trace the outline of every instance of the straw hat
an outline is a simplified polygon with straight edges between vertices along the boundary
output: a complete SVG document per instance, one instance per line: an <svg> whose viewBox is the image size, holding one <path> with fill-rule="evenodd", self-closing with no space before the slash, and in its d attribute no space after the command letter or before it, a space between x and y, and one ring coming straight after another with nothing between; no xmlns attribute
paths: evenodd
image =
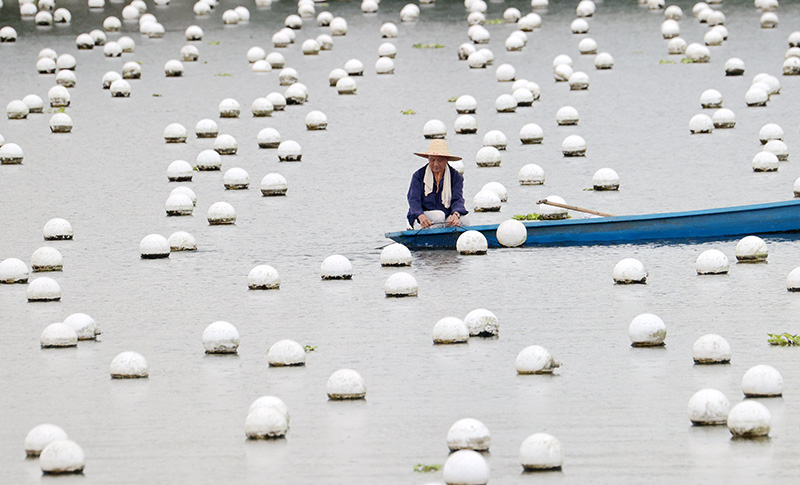
<svg viewBox="0 0 800 485"><path fill-rule="evenodd" d="M449 149L447 144L445 140L439 139L435 139L430 142L429 149L425 152L414 152L415 155L425 158L427 158L430 156L437 156L444 157L451 161L460 160L463 158L449 154Z"/></svg>

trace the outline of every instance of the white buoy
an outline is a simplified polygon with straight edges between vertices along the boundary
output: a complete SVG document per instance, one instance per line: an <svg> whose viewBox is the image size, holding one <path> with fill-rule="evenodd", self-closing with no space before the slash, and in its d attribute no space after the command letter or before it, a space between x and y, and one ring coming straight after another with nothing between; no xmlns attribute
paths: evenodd
<svg viewBox="0 0 800 485"><path fill-rule="evenodd" d="M266 51L262 48L258 46L253 46L247 51L246 56L248 62L253 63L260 60L266 60Z"/></svg>
<svg viewBox="0 0 800 485"><path fill-rule="evenodd" d="M48 325L43 331L40 336L40 342L41 348L56 348L73 347L77 346L78 340L77 334L73 328L63 323L58 322Z"/></svg>
<svg viewBox="0 0 800 485"><path fill-rule="evenodd" d="M57 85L52 87L48 90L48 99L50 103L50 106L54 108L67 107L70 105L71 100L71 96L68 89L61 85Z"/></svg>
<svg viewBox="0 0 800 485"><path fill-rule="evenodd" d="M722 106L723 98L721 93L715 89L708 89L703 92L700 97L700 101L701 107L705 109L716 108L721 108Z"/></svg>
<svg viewBox="0 0 800 485"><path fill-rule="evenodd" d="M766 262L768 255L768 249L765 242L759 236L746 236L746 237L737 242L735 253L738 262L745 263L751 263Z"/></svg>
<svg viewBox="0 0 800 485"><path fill-rule="evenodd" d="M610 168L602 168L595 172L592 178L593 189L597 191L615 191L619 189L620 181L619 176L616 171Z"/></svg>
<svg viewBox="0 0 800 485"><path fill-rule="evenodd" d="M54 248L45 246L38 249L34 252L31 258L31 268L33 272L41 272L62 271L63 267L63 258L60 252ZM27 268L25 268L26 273L27 275Z"/></svg>
<svg viewBox="0 0 800 485"><path fill-rule="evenodd" d="M345 72L350 76L363 76L364 69L364 65L360 60L356 59L350 59L345 63L344 68Z"/></svg>
<svg viewBox="0 0 800 485"><path fill-rule="evenodd" d="M197 245L195 237L186 231L177 231L168 237L168 242L170 246L170 250L174 252L179 251L193 251L197 250Z"/></svg>
<svg viewBox="0 0 800 485"><path fill-rule="evenodd" d="M273 409L277 411L282 415L283 415L288 424L290 418L288 408L284 401L275 396L268 395L262 396L255 400L250 406L248 410L248 415L257 409L265 407Z"/></svg>
<svg viewBox="0 0 800 485"><path fill-rule="evenodd" d="M563 140L561 145L562 153L565 157L584 157L587 149L586 141L580 135L569 135Z"/></svg>
<svg viewBox="0 0 800 485"><path fill-rule="evenodd" d="M24 158L24 153L21 147L15 143L4 143L0 148L0 164L4 165L21 164Z"/></svg>
<svg viewBox="0 0 800 485"><path fill-rule="evenodd" d="M277 153L278 157L281 162L299 162L302 158L302 150L300 144L292 140L286 140L281 142L277 148Z"/></svg>
<svg viewBox="0 0 800 485"><path fill-rule="evenodd" d="M434 344L449 344L466 343L469 339L469 331L465 323L461 320L455 317L446 317L441 319L435 324L432 332L432 336Z"/></svg>
<svg viewBox="0 0 800 485"><path fill-rule="evenodd" d="M726 424L730 410L730 403L727 397L721 392L715 389L704 389L695 393L690 399L688 403L688 413L690 421L695 425L721 425Z"/></svg>
<svg viewBox="0 0 800 485"><path fill-rule="evenodd" d="M689 124L690 134L709 134L713 132L714 125L711 117L705 114L698 114L693 116L690 120Z"/></svg>
<svg viewBox="0 0 800 485"><path fill-rule="evenodd" d="M149 374L146 360L141 354L131 351L126 351L117 355L112 361L110 367L110 372L111 378L116 379L141 378L147 378Z"/></svg>
<svg viewBox="0 0 800 485"><path fill-rule="evenodd" d="M590 55L597 54L597 43L594 39L586 37L581 40L578 45L579 52L583 55Z"/></svg>
<svg viewBox="0 0 800 485"><path fill-rule="evenodd" d="M518 180L521 185L540 185L544 184L545 178L545 172L541 167L535 164L525 164L520 170L518 174Z"/></svg>
<svg viewBox="0 0 800 485"><path fill-rule="evenodd" d="M222 201L214 203L210 206L207 212L207 218L209 225L231 225L236 223L236 213L234 208L229 203Z"/></svg>
<svg viewBox="0 0 800 485"><path fill-rule="evenodd" d="M683 55L687 48L687 43L684 39L679 37L676 37L669 40L667 47L668 54L673 55Z"/></svg>
<svg viewBox="0 0 800 485"><path fill-rule="evenodd" d="M326 388L329 399L334 400L351 400L364 399L367 391L365 383L359 373L354 370L348 369L340 369L332 374L327 381Z"/></svg>
<svg viewBox="0 0 800 485"><path fill-rule="evenodd" d="M760 21L761 27L765 29L775 28L778 26L779 20L778 15L773 12L766 12L761 15Z"/></svg>
<svg viewBox="0 0 800 485"><path fill-rule="evenodd" d="M783 379L780 373L773 367L766 365L756 365L748 370L744 375L742 379L742 390L746 397L778 397L782 395L783 387Z"/></svg>
<svg viewBox="0 0 800 485"><path fill-rule="evenodd" d="M692 350L694 362L697 364L720 364L729 363L731 358L731 348L729 343L721 336L714 334L707 334L696 340Z"/></svg>
<svg viewBox="0 0 800 485"><path fill-rule="evenodd" d="M267 406L261 406L249 411L245 423L245 433L248 439L256 440L263 439L279 439L284 437L288 431L289 427L287 416L275 408Z"/></svg>
<svg viewBox="0 0 800 485"><path fill-rule="evenodd" d="M498 212L501 208L501 199L494 191L488 190L481 190L473 197L473 207L475 212Z"/></svg>
<svg viewBox="0 0 800 485"><path fill-rule="evenodd" d="M488 249L488 243L485 236L480 232L472 230L469 230L462 233L457 240L456 248L459 253L463 255L482 255L487 253Z"/></svg>
<svg viewBox="0 0 800 485"><path fill-rule="evenodd" d="M764 145L768 142L772 140L784 140L784 131L779 125L772 123L764 124L759 131L759 139L762 145Z"/></svg>
<svg viewBox="0 0 800 485"><path fill-rule="evenodd" d="M527 437L520 446L519 457L522 468L529 471L550 470L556 470L561 469L563 462L563 450L560 441L551 435L544 433L537 433Z"/></svg>
<svg viewBox="0 0 800 485"><path fill-rule="evenodd" d="M233 167L226 171L223 177L223 183L226 190L243 190L249 188L250 181L249 174L243 169L237 167Z"/></svg>
<svg viewBox="0 0 800 485"><path fill-rule="evenodd" d="M522 144L538 144L542 143L544 135L541 127L537 124L533 123L530 123L523 126L520 130L519 137Z"/></svg>
<svg viewBox="0 0 800 485"><path fill-rule="evenodd" d="M705 251L698 256L695 266L698 275L721 274L727 274L729 269L729 261L726 255L720 251L715 249L711 249Z"/></svg>
<svg viewBox="0 0 800 485"><path fill-rule="evenodd" d="M378 49L378 53L379 57L384 57L392 59L396 58L397 49L393 43L385 42L380 45Z"/></svg>
<svg viewBox="0 0 800 485"><path fill-rule="evenodd" d="M248 288L254 290L258 290L279 289L281 281L279 274L275 268L269 265L258 265L251 270L248 275Z"/></svg>
<svg viewBox="0 0 800 485"><path fill-rule="evenodd" d="M327 116L321 111L314 110L306 114L305 119L304 119L307 130L313 131L316 130L324 130L327 128L328 122Z"/></svg>
<svg viewBox="0 0 800 485"><path fill-rule="evenodd" d="M0 261L0 284L20 284L28 282L29 274L29 270L26 264L22 260L15 258L8 258Z"/></svg>
<svg viewBox="0 0 800 485"><path fill-rule="evenodd" d="M217 123L213 120L209 119L200 119L195 126L195 133L198 138L216 138L218 134L218 127Z"/></svg>
<svg viewBox="0 0 800 485"><path fill-rule="evenodd" d="M715 129L729 129L735 127L736 121L734 112L728 109L722 108L714 112L712 119L713 124Z"/></svg>
<svg viewBox="0 0 800 485"><path fill-rule="evenodd" d="M353 275L353 269L349 259L341 255L331 255L326 258L321 265L320 271L322 280L343 280L352 279Z"/></svg>
<svg viewBox="0 0 800 485"><path fill-rule="evenodd" d="M63 324L71 328L76 334L78 340L94 340L102 333L94 319L89 315L82 313L75 313L70 315L64 320Z"/></svg>
<svg viewBox="0 0 800 485"><path fill-rule="evenodd" d="M76 443L67 439L61 439L50 442L42 451L39 457L39 464L43 473L48 475L69 474L81 474L85 466L85 456L81 447Z"/></svg>
<svg viewBox="0 0 800 485"><path fill-rule="evenodd" d="M616 264L613 271L613 277L616 284L627 284L638 283L645 284L648 275L644 266L639 260L632 258L625 258Z"/></svg>
<svg viewBox="0 0 800 485"><path fill-rule="evenodd" d="M43 232L43 236L44 240L72 240L74 233L72 226L68 221L60 218L55 218L50 220L44 225ZM4 147L8 145L7 143Z"/></svg>
<svg viewBox="0 0 800 485"><path fill-rule="evenodd" d="M171 123L164 129L163 136L167 144L168 143L184 143L188 135L186 128L182 125L178 123Z"/></svg>
<svg viewBox="0 0 800 485"><path fill-rule="evenodd" d="M175 160L167 167L167 177L170 182L178 182L191 181L193 176L193 167L186 160Z"/></svg>
<svg viewBox="0 0 800 485"><path fill-rule="evenodd" d="M496 78L498 82L511 82L515 80L516 76L516 70L511 64L505 63L500 65L496 69Z"/></svg>
<svg viewBox="0 0 800 485"><path fill-rule="evenodd" d="M29 110L29 113L43 113L44 105L42 98L37 95L30 94L25 96L22 100L25 103Z"/></svg>
<svg viewBox="0 0 800 485"><path fill-rule="evenodd" d="M528 375L529 374L552 374L555 368L559 368L561 364L555 360L550 352L541 346L533 345L525 348L516 356L515 367L518 374Z"/></svg>
<svg viewBox="0 0 800 485"><path fill-rule="evenodd" d="M120 79L112 82L109 88L112 97L129 97L131 92L131 87L129 83L124 79Z"/></svg>
<svg viewBox="0 0 800 485"><path fill-rule="evenodd" d="M418 295L418 285L415 278L407 272L396 272L387 279L384 285L384 289L386 297L409 297Z"/></svg>
<svg viewBox="0 0 800 485"><path fill-rule="evenodd" d="M222 100L219 104L219 113L221 118L237 118L240 113L240 105L235 99L227 98Z"/></svg>
<svg viewBox="0 0 800 485"><path fill-rule="evenodd" d="M498 113L510 113L515 112L518 105L516 98L510 94L502 94L496 98L495 103L495 108Z"/></svg>
<svg viewBox="0 0 800 485"><path fill-rule="evenodd" d="M65 113L55 113L51 118L49 122L49 126L52 133L70 133L73 127L73 122L70 116Z"/></svg>
<svg viewBox="0 0 800 485"><path fill-rule="evenodd" d="M769 411L764 405L759 402L751 400L745 400L732 408L728 416L727 425L734 437L749 438L767 436L770 430L771 416Z"/></svg>
<svg viewBox="0 0 800 485"><path fill-rule="evenodd" d="M468 329L470 337L474 336L485 337L490 337L497 336L499 332L499 322L494 313L486 309L477 309L468 313L465 318L464 321Z"/></svg>
<svg viewBox="0 0 800 485"><path fill-rule="evenodd" d="M254 117L270 117L274 109L274 108L271 102L267 99L263 97L259 97L254 100L251 104L251 112Z"/></svg>
<svg viewBox="0 0 800 485"><path fill-rule="evenodd" d="M569 77L567 81L572 91L580 90L584 90L588 89L589 85L589 78L587 74L581 71L574 71Z"/></svg>
<svg viewBox="0 0 800 485"><path fill-rule="evenodd" d="M776 156L779 161L784 161L788 160L789 153L787 144L781 140L769 140L764 146L763 150L772 153Z"/></svg>
<svg viewBox="0 0 800 485"><path fill-rule="evenodd" d="M7 117L11 120L26 119L30 111L27 105L21 100L12 100L7 104L6 109Z"/></svg>
<svg viewBox="0 0 800 485"><path fill-rule="evenodd" d="M686 48L685 53L686 57L694 63L705 63L710 62L710 51L708 47L704 45L697 43L690 43Z"/></svg>
<svg viewBox="0 0 800 485"><path fill-rule="evenodd" d="M477 132L478 128L477 120L471 115L460 115L454 123L454 129L455 133L460 134L473 134Z"/></svg>
<svg viewBox="0 0 800 485"><path fill-rule="evenodd" d="M761 107L766 106L769 99L769 95L766 90L756 86L751 86L745 94L745 101L748 107Z"/></svg>
<svg viewBox="0 0 800 485"><path fill-rule="evenodd" d="M508 219L499 225L496 232L496 236L499 244L505 247L518 247L524 244L527 238L527 229L523 223L514 219Z"/></svg>
<svg viewBox="0 0 800 485"><path fill-rule="evenodd" d="M507 138L503 132L498 130L489 130L484 136L482 140L483 147L493 147L499 150L506 150L507 146Z"/></svg>
<svg viewBox="0 0 800 485"><path fill-rule="evenodd" d="M304 366L306 362L305 351L303 347L294 340L284 339L273 344L269 349L267 357L269 365L274 367L293 366Z"/></svg>
<svg viewBox="0 0 800 485"><path fill-rule="evenodd" d="M664 341L666 337L666 326L662 319L653 314L647 313L643 313L634 318L629 327L628 332L633 347L642 347L659 346L664 345Z"/></svg>
<svg viewBox="0 0 800 485"><path fill-rule="evenodd" d="M614 65L614 60L610 53L602 52L597 54L594 61L597 70L608 70L612 69Z"/></svg>
<svg viewBox="0 0 800 485"><path fill-rule="evenodd" d="M288 189L288 185L286 180L282 175L275 173L269 173L261 180L260 187L263 196L285 196Z"/></svg>
<svg viewBox="0 0 800 485"><path fill-rule="evenodd" d="M140 257L143 259L153 259L168 258L170 253L170 246L166 238L158 234L150 234L141 240L139 245ZM190 204L192 202L186 197Z"/></svg>
<svg viewBox="0 0 800 485"><path fill-rule="evenodd" d="M188 195L181 193L175 193L170 195L165 203L165 209L167 216L191 216L194 208L194 202Z"/></svg>
<svg viewBox="0 0 800 485"><path fill-rule="evenodd" d="M745 64L741 59L737 58L729 58L725 63L724 68L727 76L739 76L744 74L745 70Z"/></svg>
<svg viewBox="0 0 800 485"><path fill-rule="evenodd" d="M433 119L426 122L423 127L423 132L424 138L429 139L442 139L446 138L447 129L445 123L437 119Z"/></svg>
<svg viewBox="0 0 800 485"><path fill-rule="evenodd" d="M479 167L499 167L502 161L502 156L499 150L493 146L485 146L478 150L476 157L476 162Z"/></svg>
<svg viewBox="0 0 800 485"><path fill-rule="evenodd" d="M490 468L481 454L474 450L463 449L450 454L444 464L443 469L443 476L444 480L447 485L459 485L463 484L476 485L483 485L489 482L490 476Z"/></svg>
<svg viewBox="0 0 800 485"><path fill-rule="evenodd" d="M59 301L61 298L61 290L59 284L51 278L47 277L40 277L29 282L27 289L27 300L30 302L44 302Z"/></svg>
<svg viewBox="0 0 800 485"><path fill-rule="evenodd" d="M236 139L232 135L226 134L218 134L214 140L213 149L221 155L233 155L237 153L238 149L238 145Z"/></svg>
<svg viewBox="0 0 800 485"><path fill-rule="evenodd" d="M800 267L799 267L792 270L787 277L787 290L791 292L795 292L800 291ZM1 273L0 274L0 278L2 278ZM0 262L0 267L2 264Z"/></svg>
<svg viewBox="0 0 800 485"><path fill-rule="evenodd" d="M257 141L260 148L279 148L281 141L281 137L278 131L273 128L264 128L258 133L257 137Z"/></svg>
<svg viewBox="0 0 800 485"><path fill-rule="evenodd" d="M661 34L664 39L671 39L680 36L680 25L676 20L672 19L668 19L661 23Z"/></svg>
<svg viewBox="0 0 800 485"><path fill-rule="evenodd" d="M45 447L54 441L59 440L68 440L67 433L59 426L51 424L41 424L34 427L26 436L24 443L25 452L28 457L38 457Z"/></svg>
<svg viewBox="0 0 800 485"><path fill-rule="evenodd" d="M410 266L412 262L412 256L410 250L402 244L398 243L388 245L381 251L380 260L381 266L391 267Z"/></svg>
<svg viewBox="0 0 800 485"><path fill-rule="evenodd" d="M196 166L199 171L216 171L221 169L222 161L222 157L217 151L210 149L206 149L199 153L196 159Z"/></svg>
<svg viewBox="0 0 800 485"><path fill-rule="evenodd" d="M485 451L489 450L491 442L491 437L488 429L480 420L469 418L465 418L457 421L449 428L447 435L447 443L450 450L455 451L465 449L479 451Z"/></svg>

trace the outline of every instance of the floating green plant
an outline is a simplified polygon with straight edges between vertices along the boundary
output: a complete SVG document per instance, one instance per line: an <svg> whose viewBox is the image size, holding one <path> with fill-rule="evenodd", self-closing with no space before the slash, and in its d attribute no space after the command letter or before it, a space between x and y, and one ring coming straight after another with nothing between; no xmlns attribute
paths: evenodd
<svg viewBox="0 0 800 485"><path fill-rule="evenodd" d="M542 218L540 214L536 213L531 213L529 214L521 214L515 215L514 214L513 219L522 221L529 220L542 220Z"/></svg>
<svg viewBox="0 0 800 485"><path fill-rule="evenodd" d="M448 102L456 102L458 98L459 97L456 96L448 98Z"/></svg>
<svg viewBox="0 0 800 485"><path fill-rule="evenodd" d="M407 110L403 110L400 112L404 115L413 115L418 114L413 109L409 109Z"/></svg>
<svg viewBox="0 0 800 485"><path fill-rule="evenodd" d="M211 41L207 44L210 45L220 45L220 41Z"/></svg>
<svg viewBox="0 0 800 485"><path fill-rule="evenodd" d="M695 61L694 60L690 58L685 57L681 59L681 63L684 64L688 64L695 63Z"/></svg>
<svg viewBox="0 0 800 485"><path fill-rule="evenodd" d="M153 97L162 97L162 95L157 93L153 93L152 96Z"/></svg>
<svg viewBox="0 0 800 485"><path fill-rule="evenodd" d="M413 48L422 49L435 49L444 48L445 46L441 44L435 43L431 43L425 44L419 43L417 44L413 44Z"/></svg>
<svg viewBox="0 0 800 485"><path fill-rule="evenodd" d="M219 77L233 77L233 74L227 73L217 73L216 76Z"/></svg>
<svg viewBox="0 0 800 485"><path fill-rule="evenodd" d="M768 343L771 345L787 346L791 346L800 345L800 336L787 333L779 334L770 334L766 334L769 336Z"/></svg>
<svg viewBox="0 0 800 485"><path fill-rule="evenodd" d="M427 473L436 472L440 470L442 465L438 464L429 464L431 465L423 464L418 464L414 466L414 472L423 473Z"/></svg>
<svg viewBox="0 0 800 485"><path fill-rule="evenodd" d="M503 19L497 18L495 19L488 19L483 23L490 25L497 24L501 24L505 23L505 20Z"/></svg>
<svg viewBox="0 0 800 485"><path fill-rule="evenodd" d="M672 60L660 59L659 64L676 64L676 62Z"/></svg>
<svg viewBox="0 0 800 485"><path fill-rule="evenodd" d="M306 353L313 352L319 347L317 346L305 345L304 348L304 350Z"/></svg>

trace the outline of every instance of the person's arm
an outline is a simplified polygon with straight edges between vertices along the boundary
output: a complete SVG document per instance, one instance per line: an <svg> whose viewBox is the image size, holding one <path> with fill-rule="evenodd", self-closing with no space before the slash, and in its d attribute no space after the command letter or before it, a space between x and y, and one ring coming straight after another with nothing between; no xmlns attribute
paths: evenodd
<svg viewBox="0 0 800 485"><path fill-rule="evenodd" d="M414 222L418 220L420 216L424 216L424 211L422 207L423 189L423 183L422 178L419 172L415 172L412 178L408 192L407 197L409 208L407 216L409 223L413 226ZM423 226L423 228L428 226L426 226L421 219L420 222Z"/></svg>

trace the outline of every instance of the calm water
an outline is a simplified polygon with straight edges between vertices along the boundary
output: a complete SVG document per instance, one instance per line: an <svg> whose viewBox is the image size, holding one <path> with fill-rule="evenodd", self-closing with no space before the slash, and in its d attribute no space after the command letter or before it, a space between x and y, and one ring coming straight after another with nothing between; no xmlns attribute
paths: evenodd
<svg viewBox="0 0 800 485"><path fill-rule="evenodd" d="M61 303L27 304L24 285L0 287L1 356L0 483L133 483L426 483L442 475L413 473L414 464L442 464L447 457L446 432L454 421L466 417L480 419L490 428L492 483L796 482L800 474L794 462L800 449L797 350L767 346L766 332L796 332L800 298L785 291L785 276L800 263L798 240L769 239L769 264L732 266L729 276L696 277L693 263L702 250L718 248L734 261L735 240L679 245L501 249L482 257L462 257L452 252L417 252L411 270L421 286L418 299L384 299L383 283L393 271L378 265L384 232L402 228L408 180L423 161L410 153L426 149L421 126L435 117L448 123L450 150L464 156L467 204L486 181L500 181L510 195L500 214L477 214L476 222L500 222L514 214L535 211L535 200L554 193L572 203L622 215L787 200L797 177L799 79L780 76L787 35L800 24L800 5L783 2L779 29L761 30L751 1L724 2L730 41L713 49L708 65L659 64L669 57L659 31L663 15L627 1L599 1L588 34L617 61L612 71L595 71L592 56L580 56L569 28L576 2L554 2L523 52L507 53L502 44L513 26L488 24L496 64L513 63L518 76L541 84L541 102L512 114L494 113L494 99L511 87L495 81L494 69L472 70L456 59L456 47L468 39L462 1L423 7L419 23L399 24L400 1L384 0L378 15L361 15L358 1L332 2L324 8L347 19L351 31L318 57L302 57L299 44L329 30L308 19L284 56L310 90L310 102L261 119L248 115L253 98L283 90L276 72L254 75L244 55L253 44L271 50L270 38L296 4L283 0L264 10L254 9L249 24L223 27L220 13L239 4L224 0L209 18L194 18L189 1L174 0L168 8L148 7L168 30L163 40L144 39L129 22L122 29L137 42L135 53L107 60L100 49L77 52L73 39L121 12L121 2L90 13L83 2L69 2L73 24L44 29L19 19L16 2L5 1L0 18L21 34L17 44L0 44L1 105L34 92L44 98L55 79L35 72L36 53L47 46L76 56L78 84L72 91L73 134L51 135L46 114L19 121L0 120L0 134L25 149L25 165L0 167L1 256L26 260L42 244L41 227L52 217L65 217L75 227L75 241L52 243L64 254L65 272L52 274L64 290ZM785 379L785 398L762 400L773 415L771 439L758 442L732 441L726 427L691 428L685 411L688 400L699 388L714 387L739 403L741 375L762 362L776 367ZM186 145L164 145L161 131L173 121L192 129L201 118L211 118L239 141L239 155L223 158L223 172L197 173L189 185L199 196L194 218L166 218L162 205L176 184L166 182L166 166L175 159L192 160L213 141L191 138ZM24 459L23 440L29 429L43 422L59 424L85 449L85 475L43 479L37 461ZM435 321L483 307L501 319L500 339L432 347L430 333ZM291 428L285 441L247 442L242 431L249 403L265 393L281 397L290 408ZM77 349L40 350L40 330L76 311L91 314L104 331L99 342L82 342ZM559 437L566 452L564 472L523 475L517 456L520 442L536 431ZM699 95L707 88L717 88L737 117L736 129L690 137L687 121L700 110ZM783 125L792 155L777 173L754 174L749 162L760 149L757 130L768 121ZM139 260L138 243L148 233L168 234L186 229L197 237L199 251L155 261ZM631 319L643 312L657 313L668 325L666 348L632 349L626 332ZM324 386L331 373L345 366L360 371L369 388L366 402L328 402ZM214 320L230 320L242 334L239 356L205 356L201 340L202 330ZM733 346L733 362L726 366L692 366L691 344L705 333L721 333ZM517 376L513 368L517 352L534 343L548 348L563 365L553 376ZM268 368L265 351L284 337L317 347L303 368ZM186 63L185 78L164 78L163 63L179 56L186 25L203 26L199 63ZM267 125L303 145L302 163L280 164L274 150L257 149L255 135ZM135 350L148 358L150 379L122 382L109 380L108 363L123 350ZM114 99L100 87L102 74L132 60L143 63L129 99ZM759 71L778 75L784 90L765 108L746 108L743 93ZM588 92L574 92L552 80L551 59L565 52L592 80ZM484 132L501 129L510 140L500 168L478 169L473 160ZM339 96L328 85L327 74L353 57L366 65L357 96ZM453 135L454 109L447 99L463 93L478 98L479 135ZM375 76L380 24L398 22L396 75ZM614 286L612 267L625 256L643 260L650 273L647 286ZM356 273L352 282L322 282L318 272L323 258L335 252L349 257ZM248 292L245 276L257 263L276 266L283 282L280 291ZM205 210L220 199L230 202L239 213L236 227L207 226ZM618 193L589 193L592 173L604 166L617 170L623 185ZM286 198L260 198L259 181L269 172L280 172L290 183ZM221 174L234 165L250 172L250 191L224 191ZM526 163L539 163L548 173L544 187L518 186L517 171ZM559 143L573 132L586 138L587 158L563 159ZM692 3L683 1L682 37L699 43L706 28L690 16ZM531 121L543 126L546 141L540 146L520 146L518 128ZM315 108L329 117L328 131L306 133L302 117ZM554 114L563 105L576 106L582 119L577 127L557 127ZM217 119L217 104L228 96L242 103L241 119ZM746 61L745 77L725 78L723 62L734 55ZM529 12L528 2L490 3L487 18L499 18L509 5ZM412 43L444 43L436 50L412 49Z"/></svg>

